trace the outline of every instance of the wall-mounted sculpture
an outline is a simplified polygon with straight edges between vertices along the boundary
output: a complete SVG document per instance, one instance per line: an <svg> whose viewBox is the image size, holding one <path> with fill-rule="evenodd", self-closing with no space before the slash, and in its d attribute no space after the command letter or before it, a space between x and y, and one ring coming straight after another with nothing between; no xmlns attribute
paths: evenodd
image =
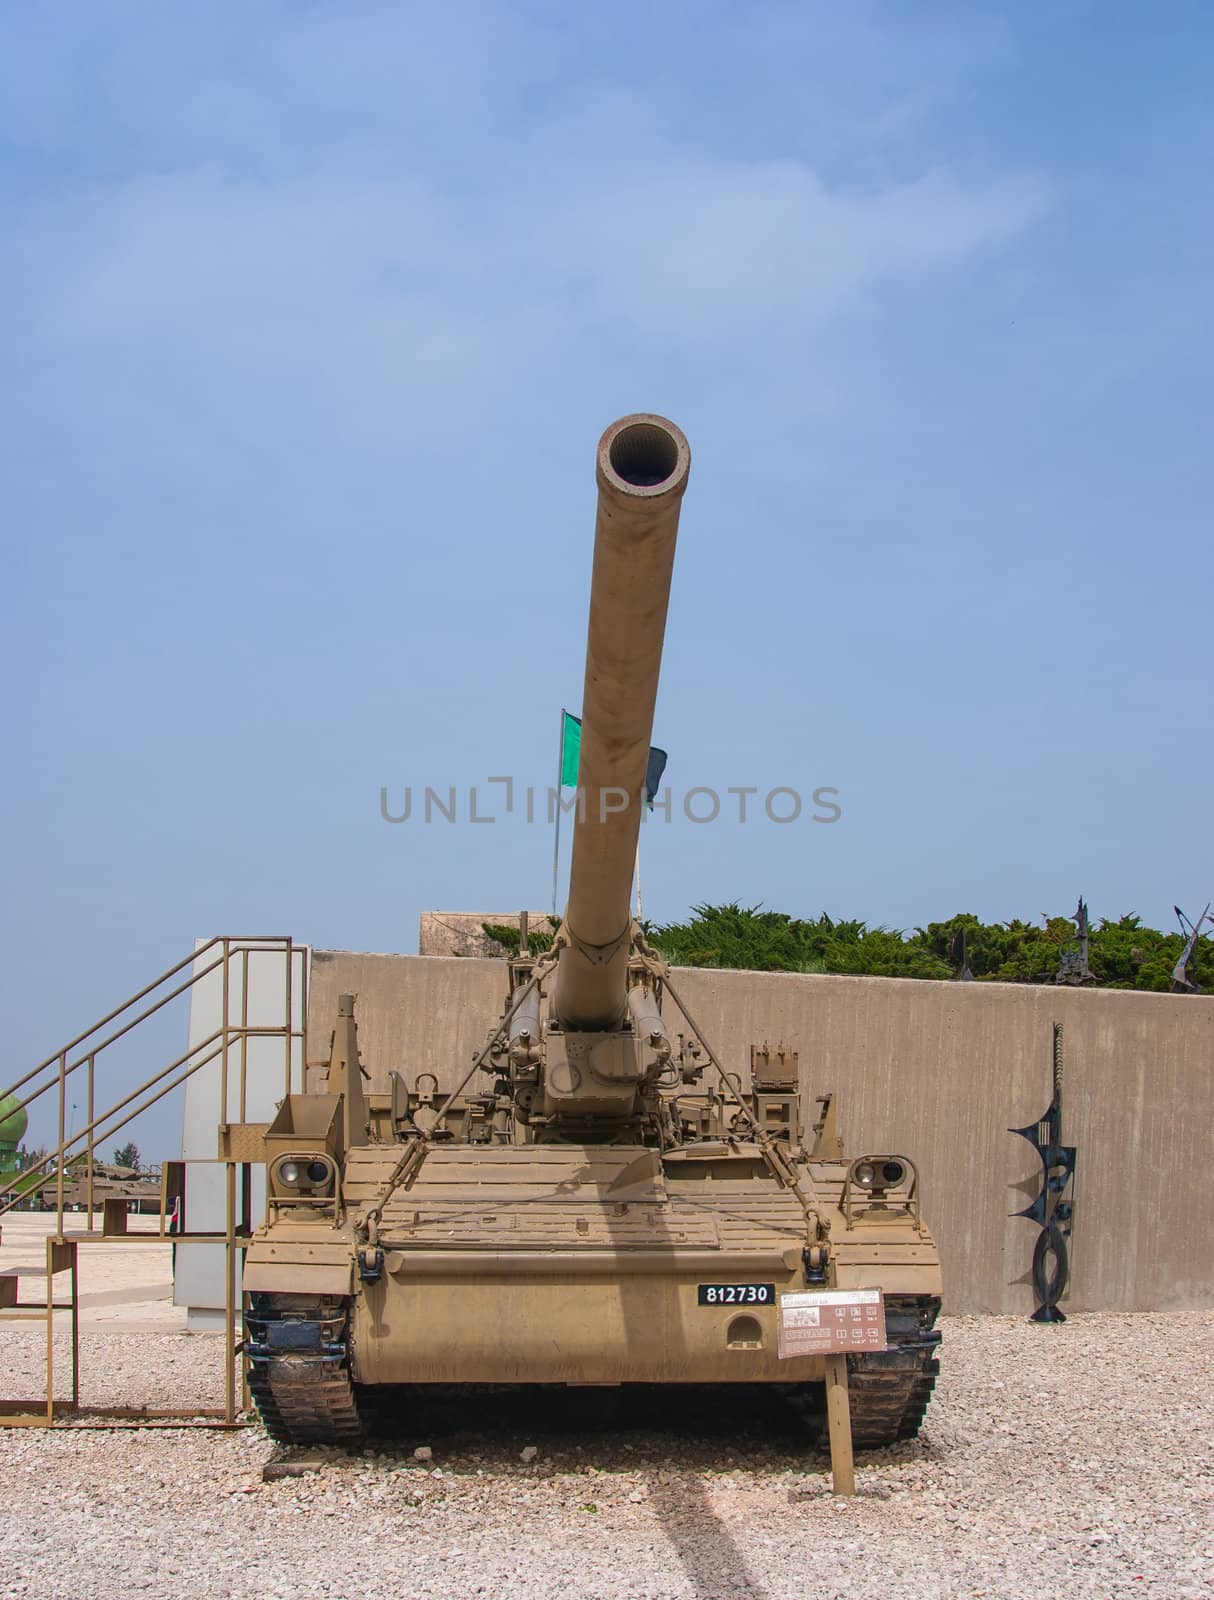
<svg viewBox="0 0 1214 1600"><path fill-rule="evenodd" d="M1066 1319L1058 1304L1066 1290L1070 1273L1068 1242L1071 1236L1073 1217L1073 1188L1076 1147L1062 1144L1063 1024L1053 1023L1053 1097L1044 1114L1033 1124L1008 1130L1025 1138L1039 1154L1043 1166L1041 1191L1030 1206L1015 1214L1039 1223L1040 1230L1033 1253L1032 1278L1037 1305L1031 1320L1042 1322L1062 1322Z"/></svg>

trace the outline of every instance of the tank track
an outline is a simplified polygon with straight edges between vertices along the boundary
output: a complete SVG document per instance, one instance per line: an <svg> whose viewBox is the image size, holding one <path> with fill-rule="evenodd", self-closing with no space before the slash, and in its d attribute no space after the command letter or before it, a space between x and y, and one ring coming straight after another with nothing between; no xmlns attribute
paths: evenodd
<svg viewBox="0 0 1214 1600"><path fill-rule="evenodd" d="M322 1444L348 1448L360 1444L366 1434L351 1376L349 1341L349 1300L335 1297L316 1298L254 1293L247 1298L244 1339L248 1385L260 1417L271 1438L284 1445Z"/></svg>
<svg viewBox="0 0 1214 1600"><path fill-rule="evenodd" d="M351 1376L348 1299L253 1294L249 1296L244 1324L249 1388L266 1431L275 1441L287 1445L320 1444L348 1448L362 1444L367 1432ZM906 1296L886 1299L887 1350L848 1356L849 1398L854 1448L879 1449L917 1435L940 1367L934 1352L941 1336L932 1330L940 1308L939 1298ZM796 1387L787 1394L817 1444L828 1443L823 1386L815 1384Z"/></svg>
<svg viewBox="0 0 1214 1600"><path fill-rule="evenodd" d="M880 1449L913 1437L919 1432L940 1366L934 1353L941 1336L932 1330L942 1304L938 1298L923 1296L892 1296L885 1299L888 1348L885 1352L869 1352L848 1356L848 1390L854 1449ZM824 1445L829 1441L822 1385L806 1386L793 1397L794 1406L802 1414L816 1443Z"/></svg>

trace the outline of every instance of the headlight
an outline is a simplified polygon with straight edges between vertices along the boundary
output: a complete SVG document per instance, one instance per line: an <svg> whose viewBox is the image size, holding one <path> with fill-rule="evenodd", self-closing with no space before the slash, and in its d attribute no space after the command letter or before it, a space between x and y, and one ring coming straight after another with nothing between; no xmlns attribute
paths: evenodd
<svg viewBox="0 0 1214 1600"><path fill-rule="evenodd" d="M271 1168L271 1180L276 1191L285 1198L320 1198L333 1189L336 1174L334 1164L328 1157L304 1153L279 1159Z"/></svg>
<svg viewBox="0 0 1214 1600"><path fill-rule="evenodd" d="M917 1226L921 1226L920 1204L918 1196L918 1175L915 1163L908 1158L886 1154L870 1154L851 1161L843 1187L841 1205L848 1228L852 1226L853 1216L868 1216L875 1220L899 1212L909 1214Z"/></svg>
<svg viewBox="0 0 1214 1600"><path fill-rule="evenodd" d="M898 1188L906 1182L911 1170L908 1162L897 1157L877 1155L856 1160L851 1167L850 1179L857 1187L869 1191L875 1196L883 1194L887 1189Z"/></svg>

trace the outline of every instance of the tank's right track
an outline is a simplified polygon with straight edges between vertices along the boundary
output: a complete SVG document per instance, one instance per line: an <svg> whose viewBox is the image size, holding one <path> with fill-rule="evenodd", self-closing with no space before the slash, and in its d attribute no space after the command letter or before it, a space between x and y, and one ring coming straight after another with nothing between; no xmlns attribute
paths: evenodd
<svg viewBox="0 0 1214 1600"><path fill-rule="evenodd" d="M938 1298L922 1296L890 1296L885 1303L888 1349L883 1352L870 1352L848 1356L848 1392L853 1444L855 1449L878 1449L918 1435L940 1366L934 1352L941 1336L932 1329L941 1306ZM829 1441L823 1391L817 1384L793 1396L794 1404L804 1417L815 1440L822 1445Z"/></svg>
<svg viewBox="0 0 1214 1600"><path fill-rule="evenodd" d="M245 1346L249 1389L266 1430L275 1441L289 1445L320 1444L348 1447L361 1443L365 1432L351 1377L349 1354L349 1304L345 1299L254 1294L250 1296L245 1321Z"/></svg>

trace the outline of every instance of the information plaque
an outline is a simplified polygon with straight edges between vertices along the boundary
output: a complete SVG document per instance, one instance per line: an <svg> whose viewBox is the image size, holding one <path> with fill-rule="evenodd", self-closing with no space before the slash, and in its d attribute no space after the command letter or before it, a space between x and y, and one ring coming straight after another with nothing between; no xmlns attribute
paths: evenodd
<svg viewBox="0 0 1214 1600"><path fill-rule="evenodd" d="M881 1351L887 1348L884 1307L881 1290L864 1290L810 1292L785 1294L780 1297L778 1331L778 1357L788 1358L862 1351Z"/></svg>

